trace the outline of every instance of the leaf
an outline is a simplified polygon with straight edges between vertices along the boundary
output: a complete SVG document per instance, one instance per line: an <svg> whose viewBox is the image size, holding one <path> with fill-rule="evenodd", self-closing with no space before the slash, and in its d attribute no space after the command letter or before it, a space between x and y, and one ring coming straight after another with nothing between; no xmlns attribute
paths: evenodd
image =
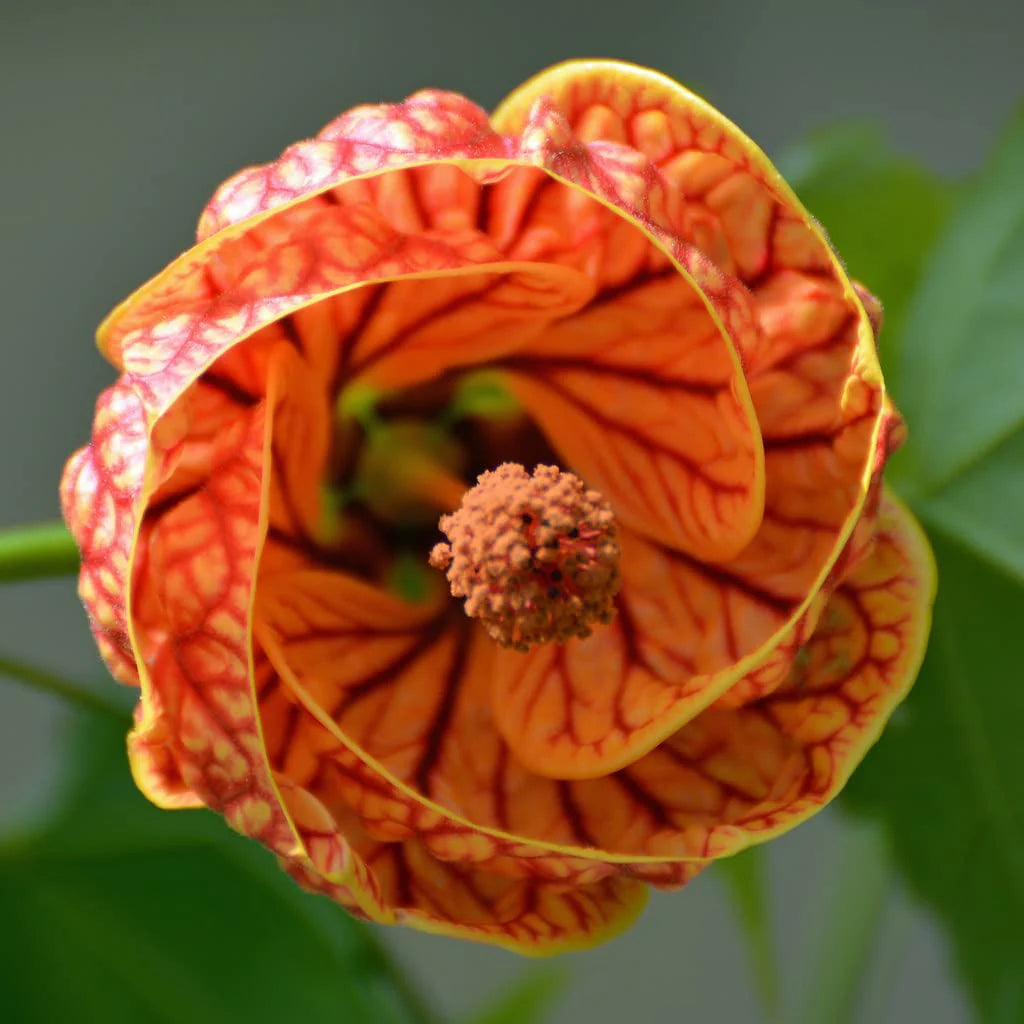
<svg viewBox="0 0 1024 1024"><path fill-rule="evenodd" d="M744 933L761 1003L767 1019L775 1019L779 1005L779 983L778 966L773 945L768 892L767 865L764 848L759 846L750 848L737 855L719 860L715 866L715 872L725 885L734 905L739 922Z"/></svg>
<svg viewBox="0 0 1024 1024"><path fill-rule="evenodd" d="M1024 492L1024 463L1021 459L1024 425L1024 169L1024 107L1012 121L989 162L964 195L936 251L908 320L901 355L901 376L914 382L899 398L911 432L906 456L908 475L904 491L926 520L942 526L974 549L1024 582L1024 515L1014 514L1013 498Z"/></svg>
<svg viewBox="0 0 1024 1024"><path fill-rule="evenodd" d="M844 795L846 805L884 818L901 874L947 925L960 969L985 1021L1010 1024L1024 1019L1024 783L1024 767L1020 731L1024 716L1024 688L1021 684L1020 631L1024 616L1024 587L986 563L957 541L936 531L933 540L941 571L931 647L912 695L853 778Z"/></svg>
<svg viewBox="0 0 1024 1024"><path fill-rule="evenodd" d="M783 156L778 165L810 211L820 220L853 275L882 301L886 317L879 341L881 356L890 388L899 394L897 350L903 335L908 305L919 281L926 256L947 219L952 205L953 187L914 161L895 153L876 126L862 124L846 124L821 130Z"/></svg>
<svg viewBox="0 0 1024 1024"><path fill-rule="evenodd" d="M217 818L205 811L159 811L133 789L125 761L122 727L93 721L87 741L76 742L75 783L61 811L42 832L0 846L0 913L5 925L0 946L0 982L6 1018L26 1023L89 1019L114 1024L144 1021L199 1024L293 1020L335 1022L343 1020L404 1024L428 1019L404 990L370 932L332 904L303 893L277 867L271 856L251 842L231 834Z"/></svg>
<svg viewBox="0 0 1024 1024"><path fill-rule="evenodd" d="M1020 663L1020 625L1024 617L1024 397L1024 111L1014 119L986 168L961 190L915 294L904 305L903 330L883 329L883 358L890 381L894 357L898 360L897 399L911 429L897 484L930 529L939 566L939 593L930 649L915 688L845 791L842 802L885 823L901 874L947 926L959 967L983 1019L1001 1024L1024 1020L1024 769L1024 748L1018 736L1024 708ZM923 258L937 223L928 230L878 231L878 246ZM873 285L870 252L858 252L818 208L854 273ZM836 170L857 156L837 143L819 166ZM858 200L851 194L849 220L859 215Z"/></svg>
<svg viewBox="0 0 1024 1024"><path fill-rule="evenodd" d="M470 1017L467 1024L544 1024L551 1009L566 987L567 978L564 972L556 969L531 969L509 989L500 995L483 1009Z"/></svg>
<svg viewBox="0 0 1024 1024"><path fill-rule="evenodd" d="M1014 436L1001 444L991 453L935 493L919 497L914 508L924 520L959 538L967 545L1024 584L1024 430L1018 429Z"/></svg>

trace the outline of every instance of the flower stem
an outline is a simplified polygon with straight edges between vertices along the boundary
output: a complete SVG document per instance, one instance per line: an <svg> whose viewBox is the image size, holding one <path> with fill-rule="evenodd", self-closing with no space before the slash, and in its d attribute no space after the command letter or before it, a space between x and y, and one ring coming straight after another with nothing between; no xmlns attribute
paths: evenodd
<svg viewBox="0 0 1024 1024"><path fill-rule="evenodd" d="M0 656L0 674L23 684L31 688L59 698L82 709L116 718L125 722L130 722L130 710L93 693L81 685L69 682L45 670L16 659Z"/></svg>
<svg viewBox="0 0 1024 1024"><path fill-rule="evenodd" d="M61 521L8 528L0 530L0 583L5 583L51 577L73 575L78 571L79 554L71 534Z"/></svg>
<svg viewBox="0 0 1024 1024"><path fill-rule="evenodd" d="M765 1021L775 1021L779 1017L779 980L777 960L773 944L769 902L768 870L763 847L752 847L737 855L718 861L715 866L718 877L723 881L733 901L740 924L745 934L753 973Z"/></svg>
<svg viewBox="0 0 1024 1024"><path fill-rule="evenodd" d="M438 1024L438 1019L430 1005L388 948L378 935L373 925L364 924L361 930L361 939L378 972L384 977L405 1006L414 1024Z"/></svg>
<svg viewBox="0 0 1024 1024"><path fill-rule="evenodd" d="M857 822L846 839L833 897L825 901L814 947L818 952L811 966L810 979L801 1010L795 1019L801 1024L848 1024L855 1019L859 993L877 935L879 924L887 905L892 879L885 839L875 826Z"/></svg>

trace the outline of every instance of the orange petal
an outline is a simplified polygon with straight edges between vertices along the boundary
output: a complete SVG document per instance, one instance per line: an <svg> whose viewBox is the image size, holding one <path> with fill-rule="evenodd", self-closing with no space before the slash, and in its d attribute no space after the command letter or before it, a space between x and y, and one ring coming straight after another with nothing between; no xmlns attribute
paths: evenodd
<svg viewBox="0 0 1024 1024"><path fill-rule="evenodd" d="M656 481L642 488L655 502L656 512L635 525L664 537L668 529L673 543L701 557L717 560L741 551L756 530L763 508L764 468L758 426L743 374L740 352L756 345L756 329L748 293L683 238L674 196L656 167L638 152L612 143L583 143L547 98L534 104L522 128L521 157L572 188L551 213L521 195L517 201L525 210L508 244L515 253L526 247L534 257L581 266L598 282L598 293L578 325L571 320L531 345L531 356L554 352L552 366L530 365L542 387L527 392L525 383L517 384L558 447L574 444L573 456L601 475L611 500L621 499L637 514L642 503L629 501L623 477L568 438L574 428L585 427L590 435L609 426L622 437L617 463L638 455L642 467L630 466L629 486L649 475ZM676 440L667 456L659 446L650 454L643 453L644 442L679 434L679 421L695 410L692 400L672 415L668 399L679 399L686 386L711 384L706 395L720 406L714 439L709 438L706 405L697 420L700 430L689 449ZM657 407L637 425L634 403L615 397L611 424L595 416L595 406L608 404L613 387L625 392L630 375L647 375L645 397ZM664 495L680 475L685 480L682 518L676 520L665 507ZM609 218L589 197L596 199L635 230L611 232ZM554 378L560 360L565 371L582 370L578 363L594 359L595 374L577 373L567 389L568 372ZM539 231L541 240L557 232L560 221L563 240L554 245L522 241ZM696 454L713 462L701 477ZM499 183L492 188L498 198L509 185Z"/></svg>
<svg viewBox="0 0 1024 1024"><path fill-rule="evenodd" d="M655 166L668 191L681 197L683 203L680 236L700 249L722 271L753 287L778 266L843 272L819 228L760 149L739 128L701 98L665 76L645 68L614 61L570 61L545 70L512 93L496 110L491 120L500 131L515 134L526 130L538 104L547 104L563 117L579 140L611 146L627 146L644 155Z"/></svg>
<svg viewBox="0 0 1024 1024"><path fill-rule="evenodd" d="M664 860L721 857L785 831L815 813L838 792L912 684L923 655L934 594L934 569L927 541L908 513L888 497L883 504L873 553L835 592L813 637L799 655L786 682L772 695L743 709L706 711L639 761L607 778L571 783L563 799L569 801L577 831L592 844L619 855L630 852ZM523 828L532 838L553 838L545 828L541 833ZM520 799L537 799L528 787Z"/></svg>
<svg viewBox="0 0 1024 1024"><path fill-rule="evenodd" d="M486 708L486 675L468 665L455 693L443 689L454 681L452 655L417 672L407 650L390 652L402 665L364 664L364 671L395 712L366 719L356 746L321 712L308 717L313 695L290 698L303 704L293 727L291 754L280 766L330 804L356 808L359 823L380 841L418 838L436 858L506 874L512 871L550 880L559 869L583 884L582 862L618 870L664 885L684 883L709 858L727 855L749 843L784 831L820 808L837 792L912 682L922 654L934 581L926 541L905 513L889 499L883 506L873 554L838 588L814 636L797 659L788 681L775 694L743 709L706 711L643 758L606 777L577 781L552 780L531 773L501 744ZM431 723L427 746L421 721L408 722L396 705L432 685L434 689L419 717ZM322 660L311 650L302 674L312 680ZM410 748L419 758L429 745L429 771L407 760ZM390 771L367 755L366 747L388 757ZM351 690L345 670L334 673L337 686ZM302 644L289 650L297 665L302 661ZM409 695L399 690L406 673Z"/></svg>
<svg viewBox="0 0 1024 1024"><path fill-rule="evenodd" d="M133 631L142 679L142 701L128 745L137 783L153 801L174 807L198 802L222 812L230 825L281 852L295 851L297 841L266 766L253 694L249 617L254 566L262 538L268 455L267 401L235 414L233 444L221 447L199 444L206 453L205 475L197 452L182 452L181 432L187 436L195 409L187 397L154 427L150 477L171 481L183 455L193 485L148 508L140 531L139 556L145 567L133 597Z"/></svg>
<svg viewBox="0 0 1024 1024"><path fill-rule="evenodd" d="M594 284L584 275L569 268L550 265L494 261L481 272L435 275L428 281L396 281L385 288L374 311L348 353L348 379L383 388L395 388L418 384L465 365L485 365L519 350L551 320L569 316L591 299Z"/></svg>
<svg viewBox="0 0 1024 1024"><path fill-rule="evenodd" d="M620 521L661 542L713 560L732 553L740 536L745 544L760 515L758 467L761 445L735 389L736 369L699 294L672 267L670 271L641 277L615 294L600 295L583 312L552 325L521 350L500 363L509 370L509 384L565 460L585 481L608 497Z"/></svg>
<svg viewBox="0 0 1024 1024"><path fill-rule="evenodd" d="M784 678L798 647L808 639L833 588L862 555L874 528L878 487L900 420L887 403L879 420L873 412L878 393L866 392L867 410L853 402L850 367L857 354L856 331L840 332L824 350L817 349L813 330L806 336L819 376L837 382L833 413L819 433L769 450L765 518L752 543L735 559L718 565L702 562L621 529L623 586L617 620L586 640L501 659L496 665L494 695L496 721L517 756L535 772L560 778L589 778L619 769L652 748L715 700L722 707L735 707L770 693ZM765 413L776 428L785 422L785 413Z"/></svg>
<svg viewBox="0 0 1024 1024"><path fill-rule="evenodd" d="M496 724L520 760L534 772L557 778L588 778L607 774L637 759L703 709L737 679L759 667L786 626L798 615L806 594L772 587L774 583L699 561L621 529L623 585L615 621L585 639L541 647L526 653L507 653L495 662L493 698Z"/></svg>
<svg viewBox="0 0 1024 1024"><path fill-rule="evenodd" d="M368 844L363 856L384 909L363 914L374 921L405 924L423 931L495 944L525 955L549 955L588 948L616 936L634 923L646 903L646 888L637 881L625 878L611 877L592 884L570 885L507 877L436 859L415 840L402 843ZM282 864L305 889L325 894L359 912L348 886L338 885L301 862L286 861Z"/></svg>
<svg viewBox="0 0 1024 1024"><path fill-rule="evenodd" d="M486 113L462 95L436 90L422 90L399 104L365 105L349 110L324 127L315 139L293 144L275 162L243 170L221 185L204 211L197 231L200 242L217 232L310 197L354 179L367 177L391 169L458 160L486 161L504 156L508 145L491 127Z"/></svg>
<svg viewBox="0 0 1024 1024"><path fill-rule="evenodd" d="M442 626L436 608L417 608L369 586L333 575L307 572L272 577L261 585L256 631L279 675L269 674L261 686L261 713L268 752L307 857L285 859L284 866L306 887L324 893L373 920L496 943L523 952L552 953L591 945L615 935L634 920L645 899L642 885L613 875L614 866L600 861L600 851L576 857L550 844L531 844L498 828L480 829L450 809L469 744L490 753L489 743L501 742L493 728L473 729L487 703L474 696L487 681L484 663L494 648L475 625L460 619L454 628ZM680 883L695 875L700 865L689 865L680 872ZM357 887L351 881L362 872L369 876ZM353 852L364 867L352 869Z"/></svg>
<svg viewBox="0 0 1024 1024"><path fill-rule="evenodd" d="M819 228L757 146L719 112L672 80L643 68L611 61L571 61L542 72L503 101L492 122L505 133L532 132L539 116L563 119L573 143L562 162L571 165L576 153L619 153L626 145L644 156L656 173L640 194L677 196L681 207L667 227L685 252L699 251L715 262L710 284L694 280L707 296L720 295L720 318L742 356L769 461L785 445L840 447L847 463L858 450L866 463L881 413L881 377L875 356L872 325L855 289ZM735 275L754 296L754 331L737 312L744 307L726 275ZM841 537L830 545L834 557L842 546ZM854 507L844 528L851 528L858 509ZM776 508L776 521L789 514L786 509ZM721 289L714 288L715 275L725 280ZM825 477L816 477L821 492Z"/></svg>
<svg viewBox="0 0 1024 1024"><path fill-rule="evenodd" d="M137 527L137 499L144 480L148 440L144 407L128 381L123 379L98 397L91 443L71 457L65 468L60 487L63 515L81 552L79 588L99 650L112 675L121 682L137 686L139 679L129 633L127 594Z"/></svg>
<svg viewBox="0 0 1024 1024"><path fill-rule="evenodd" d="M441 92L422 92L399 105L356 108L326 127L318 138L289 148L275 163L241 172L219 189L201 220L198 243L116 308L99 330L99 344L111 361L132 371L144 400L161 409L220 353L258 328L341 287L411 272L466 265L466 258L451 255L443 240L416 237L420 232L394 229L364 201L341 207L328 190L389 169L464 161L482 178L501 172L506 143L489 128L485 114L463 97ZM274 236L277 222L300 227L251 264L248 274L235 277L227 288L216 271L225 262L235 264L246 249L245 237L262 226ZM465 223L452 227L449 219L438 230L465 234ZM317 231L307 232L309 219L318 221Z"/></svg>
<svg viewBox="0 0 1024 1024"><path fill-rule="evenodd" d="M803 747L810 770L799 798L780 808L764 808L744 825L762 839L788 829L813 813L839 791L871 745L876 741L889 717L911 688L925 651L936 584L934 560L925 535L908 510L887 493L882 498L872 552L835 591L809 644L804 647L783 687L757 704L781 732Z"/></svg>
<svg viewBox="0 0 1024 1024"><path fill-rule="evenodd" d="M536 842L603 851L609 862L628 860L630 873L664 885L686 880L680 865L734 853L746 845L782 833L814 813L837 793L911 686L923 655L934 594L934 568L926 540L907 512L890 498L884 499L872 553L835 591L815 633L796 658L785 682L774 694L740 709L705 711L645 756L607 777L578 781L556 781L529 774L508 755L493 756L486 771L469 772L465 763L448 775L459 782L455 794L474 820L490 825L500 816L504 828ZM465 743L481 744L479 726Z"/></svg>
<svg viewBox="0 0 1024 1024"><path fill-rule="evenodd" d="M359 581L321 572L277 573L261 581L254 629L273 670L260 685L260 710L270 763L279 776L331 811L346 837L363 830L377 842L419 841L438 859L505 876L588 886L617 870L601 850L567 850L574 840L527 841L501 811L507 779L523 776L493 724L489 696L491 667L499 652L480 628L443 604L419 608Z"/></svg>

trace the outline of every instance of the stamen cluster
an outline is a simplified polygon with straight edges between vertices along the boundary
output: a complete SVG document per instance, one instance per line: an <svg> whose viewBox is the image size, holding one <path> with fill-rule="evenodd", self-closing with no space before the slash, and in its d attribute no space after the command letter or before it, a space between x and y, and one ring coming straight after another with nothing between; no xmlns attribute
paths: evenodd
<svg viewBox="0 0 1024 1024"><path fill-rule="evenodd" d="M525 651L533 644L589 636L595 623L609 623L614 615L614 598L621 585L616 523L610 505L597 490L587 489L579 478L554 466L537 465L532 475L517 463L506 463L479 476L476 486L467 491L458 510L441 518L439 526L449 542L435 545L429 559L431 566L446 571L453 596L465 598L465 613L480 620L491 637L503 646Z"/></svg>

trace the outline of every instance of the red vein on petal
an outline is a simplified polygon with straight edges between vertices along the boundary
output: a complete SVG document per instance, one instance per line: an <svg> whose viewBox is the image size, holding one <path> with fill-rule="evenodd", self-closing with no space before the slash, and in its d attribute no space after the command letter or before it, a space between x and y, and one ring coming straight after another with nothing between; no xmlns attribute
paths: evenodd
<svg viewBox="0 0 1024 1024"><path fill-rule="evenodd" d="M747 485L716 481L708 472L702 464L689 455L647 435L627 424L609 417L596 405L548 377L530 379L530 383L535 387L548 389L598 423L609 433L619 433L641 448L662 454L683 465L692 472L694 476L718 492L745 495L751 490ZM588 373L592 367L586 367Z"/></svg>
<svg viewBox="0 0 1024 1024"><path fill-rule="evenodd" d="M350 377L357 377L366 373L368 369L396 351L411 337L435 320L485 299L506 284L509 278L509 274L501 273L479 290L462 295L437 310L432 310L405 326L386 342L365 355L361 360L356 360L349 368ZM482 265L477 269L486 272L486 266Z"/></svg>
<svg viewBox="0 0 1024 1024"><path fill-rule="evenodd" d="M448 668L442 690L442 694L427 732L424 750L414 771L412 777L419 791L429 796L431 789L431 774L440 754L442 743L452 717L459 690L461 686L469 648L471 623L462 617L457 628L458 633L455 650Z"/></svg>

